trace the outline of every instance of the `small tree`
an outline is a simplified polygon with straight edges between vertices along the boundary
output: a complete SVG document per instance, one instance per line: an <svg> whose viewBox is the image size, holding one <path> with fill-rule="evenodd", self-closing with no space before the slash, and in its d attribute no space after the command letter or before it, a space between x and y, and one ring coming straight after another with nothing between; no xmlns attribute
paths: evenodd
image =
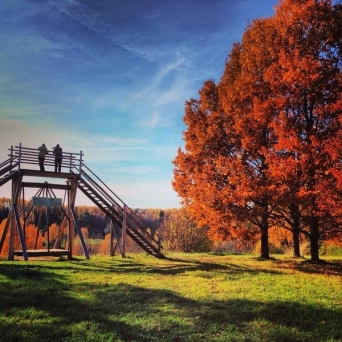
<svg viewBox="0 0 342 342"><path fill-rule="evenodd" d="M202 252L210 250L210 241L207 234L208 230L207 228L198 228L194 221L189 216L185 207L180 209L173 209L165 211L165 215L164 220L161 226L161 234L163 235L164 247L170 251L187 252Z"/></svg>

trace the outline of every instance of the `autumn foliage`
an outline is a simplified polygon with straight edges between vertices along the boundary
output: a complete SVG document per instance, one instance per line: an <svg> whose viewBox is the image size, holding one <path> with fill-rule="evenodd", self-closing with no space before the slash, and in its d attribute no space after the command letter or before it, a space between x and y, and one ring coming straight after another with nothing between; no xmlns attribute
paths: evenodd
<svg viewBox="0 0 342 342"><path fill-rule="evenodd" d="M275 227L289 231L294 248L294 255L299 256L299 242L302 234L311 242L311 260L319 262L318 247L320 239L341 238L341 212L339 208L342 186L342 127L342 40L342 5L328 0L281 0L276 8L274 17L256 20L247 27L241 42L234 45L227 60L224 73L218 85L212 80L206 81L199 93L199 99L191 99L186 103L184 119L187 129L184 133L185 148L179 150L173 162L175 166L173 185L198 225L210 227L210 235L217 238L260 237L262 257L269 258L269 231Z"/></svg>
<svg viewBox="0 0 342 342"><path fill-rule="evenodd" d="M47 235L43 235L41 231L37 230L37 227L29 223L25 228L24 232L26 247L26 249L30 250L41 249L45 249L47 241ZM2 256L8 255L9 241L9 232L4 240L4 244L1 253ZM15 233L14 240L14 250L22 250L20 242L19 235ZM4 219L0 224L0 236L2 236L6 224L8 219ZM54 223L50 228L50 238L51 240L55 234L56 236L56 226Z"/></svg>

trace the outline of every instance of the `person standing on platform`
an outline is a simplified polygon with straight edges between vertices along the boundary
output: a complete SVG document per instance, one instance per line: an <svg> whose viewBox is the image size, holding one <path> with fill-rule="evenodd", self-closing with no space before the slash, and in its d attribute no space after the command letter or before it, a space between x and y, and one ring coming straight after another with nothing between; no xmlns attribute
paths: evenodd
<svg viewBox="0 0 342 342"><path fill-rule="evenodd" d="M53 151L53 153L55 156L55 172L61 172L62 154L62 149L59 144L57 144Z"/></svg>
<svg viewBox="0 0 342 342"><path fill-rule="evenodd" d="M45 171L44 164L45 157L48 153L48 149L46 147L44 143L43 142L42 146L38 147L39 152L38 157L39 164L40 168L40 171Z"/></svg>

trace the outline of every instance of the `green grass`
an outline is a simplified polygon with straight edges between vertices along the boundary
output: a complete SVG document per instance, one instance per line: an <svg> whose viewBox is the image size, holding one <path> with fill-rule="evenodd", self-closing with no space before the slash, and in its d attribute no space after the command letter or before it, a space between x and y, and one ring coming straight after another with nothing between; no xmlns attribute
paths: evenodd
<svg viewBox="0 0 342 342"><path fill-rule="evenodd" d="M306 261L282 257L267 261L259 261L254 256L201 254L170 254L168 259L158 259L142 254L136 254L124 259L120 257L92 257L89 261L82 258L75 260L27 261L0 261L0 339L4 341L164 341L306 341L342 341L342 258L328 259L326 264L312 265Z"/></svg>

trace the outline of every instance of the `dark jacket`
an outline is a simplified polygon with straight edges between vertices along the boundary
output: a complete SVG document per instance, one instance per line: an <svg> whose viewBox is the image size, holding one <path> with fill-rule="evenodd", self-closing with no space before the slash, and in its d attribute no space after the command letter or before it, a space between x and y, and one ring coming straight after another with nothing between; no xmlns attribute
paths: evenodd
<svg viewBox="0 0 342 342"><path fill-rule="evenodd" d="M62 160L62 149L58 144L54 149L53 154L55 155L55 159L60 160Z"/></svg>

